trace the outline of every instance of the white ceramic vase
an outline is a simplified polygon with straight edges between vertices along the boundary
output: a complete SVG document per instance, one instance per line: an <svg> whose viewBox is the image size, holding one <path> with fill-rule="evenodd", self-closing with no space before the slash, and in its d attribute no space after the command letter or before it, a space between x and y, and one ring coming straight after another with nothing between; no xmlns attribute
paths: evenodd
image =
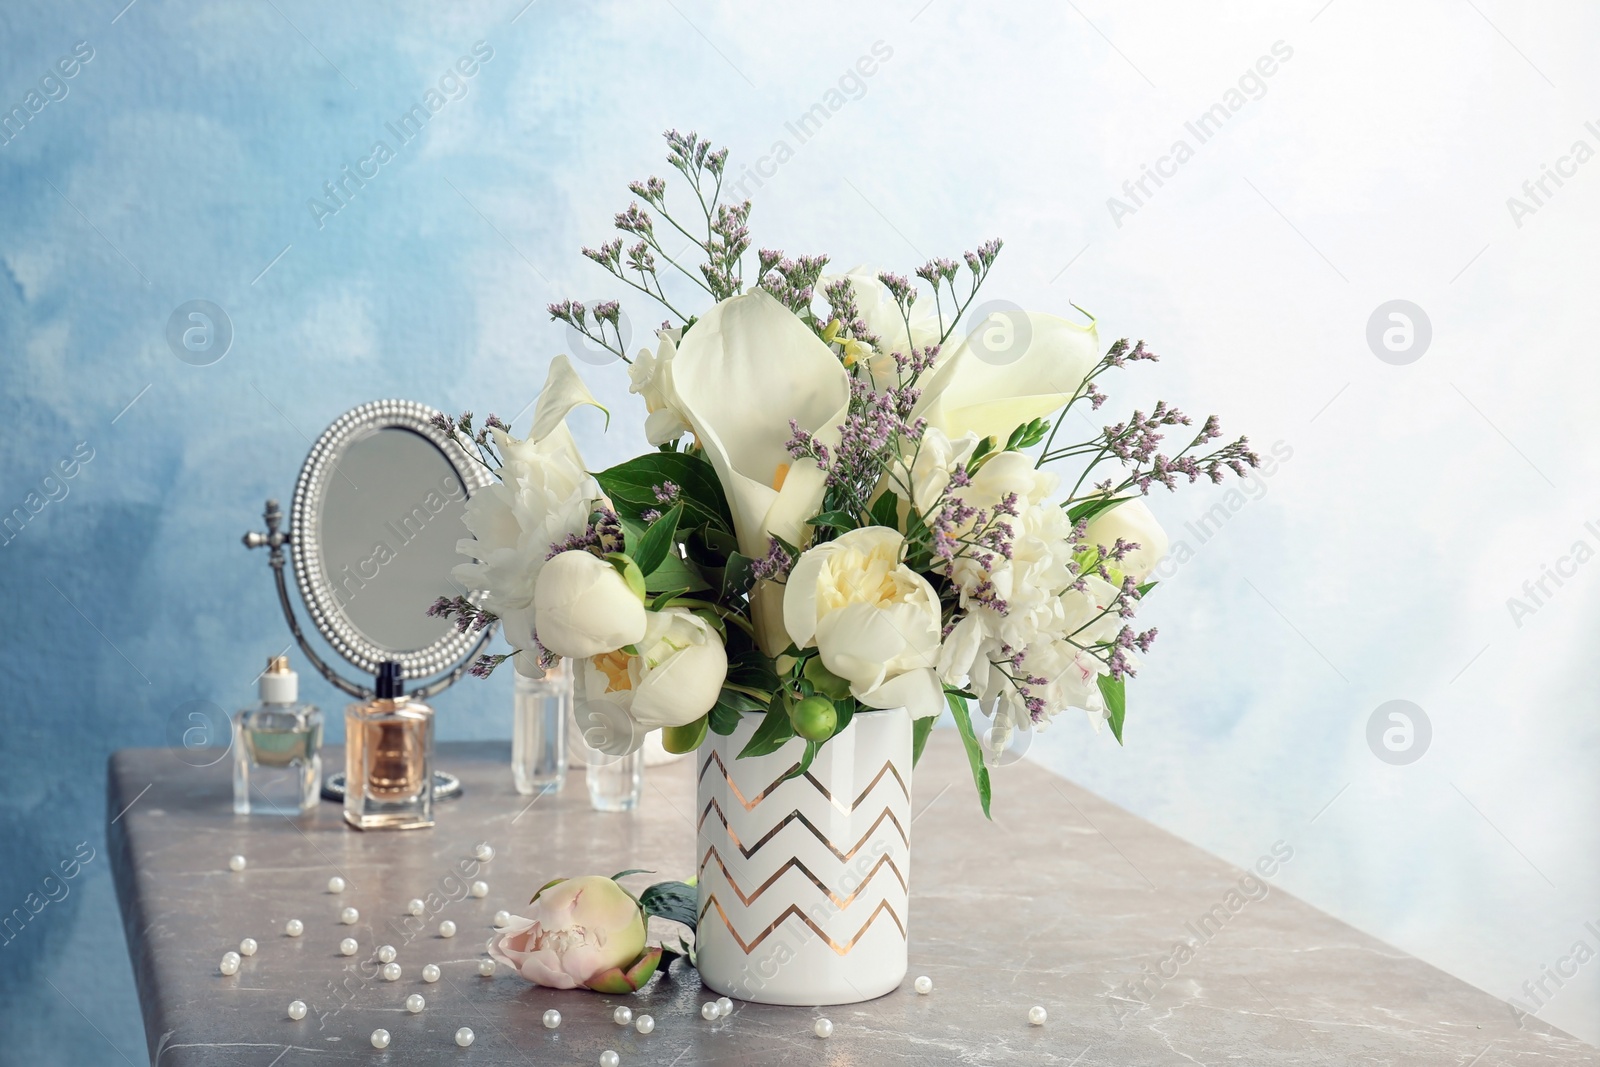
<svg viewBox="0 0 1600 1067"><path fill-rule="evenodd" d="M698 890L697 965L704 984L722 995L749 1001L793 1005L825 1005L866 1001L897 989L907 972L907 952L912 728L906 709L857 713L845 731L824 745L805 775L778 783L800 760L805 744L796 738L769 756L736 759L762 718L748 713L731 736L710 735L695 755L698 772Z"/></svg>

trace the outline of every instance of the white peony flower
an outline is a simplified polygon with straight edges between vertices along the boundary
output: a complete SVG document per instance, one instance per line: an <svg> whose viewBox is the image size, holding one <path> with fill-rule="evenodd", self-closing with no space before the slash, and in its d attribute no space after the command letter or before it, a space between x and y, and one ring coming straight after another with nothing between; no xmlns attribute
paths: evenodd
<svg viewBox="0 0 1600 1067"><path fill-rule="evenodd" d="M681 410L672 379L672 363L682 331L674 329L659 332L656 353L642 348L629 368L630 392L642 396L646 405L645 436L651 445L658 446L676 440L692 428Z"/></svg>
<svg viewBox="0 0 1600 1067"><path fill-rule="evenodd" d="M669 608L660 612L648 612L645 636L637 642L637 655L618 650L579 661L584 677L585 706L579 709L580 726L589 718L600 724L614 717L613 708L626 715L630 722L621 728L635 748L649 730L689 724L709 712L718 699L727 671L727 659L721 636L704 620L683 608Z"/></svg>
<svg viewBox="0 0 1600 1067"><path fill-rule="evenodd" d="M928 427L915 447L910 470L911 502L923 516L929 516L936 510L944 496L956 469L967 463L979 442L977 434L965 434L953 440L937 427Z"/></svg>
<svg viewBox="0 0 1600 1067"><path fill-rule="evenodd" d="M1138 544L1138 548L1128 552L1120 563L1107 563L1108 569L1117 569L1142 584L1165 555L1169 546L1168 538L1160 524L1141 498L1123 502L1097 516L1087 524L1084 539L1086 544L1100 546L1110 553L1119 538L1128 543Z"/></svg>
<svg viewBox="0 0 1600 1067"><path fill-rule="evenodd" d="M458 541L456 550L474 561L453 567L452 576L465 587L484 594L483 607L501 617L505 638L517 652L517 669L524 670L533 646L533 600L538 578L552 545L584 530L596 502L605 499L597 483L587 472L563 419L579 404L598 406L564 356L553 360L535 412L533 431L528 440L519 440L500 430L491 431L504 464L499 471L501 481L468 498L462 520L473 536Z"/></svg>
<svg viewBox="0 0 1600 1067"><path fill-rule="evenodd" d="M553 556L542 568L534 595L535 628L540 644L555 654L577 659L604 654L635 643L645 637L647 620L641 591L636 592L614 565L584 550L569 550Z"/></svg>
<svg viewBox="0 0 1600 1067"><path fill-rule="evenodd" d="M938 715L945 708L943 690L934 671L939 650L941 617L938 596L925 578L900 563L905 541L896 530L873 525L845 533L835 540L809 549L795 564L788 578L782 613L788 635L799 648L816 647L826 668L849 682L853 696L873 708L907 707L914 718Z"/></svg>

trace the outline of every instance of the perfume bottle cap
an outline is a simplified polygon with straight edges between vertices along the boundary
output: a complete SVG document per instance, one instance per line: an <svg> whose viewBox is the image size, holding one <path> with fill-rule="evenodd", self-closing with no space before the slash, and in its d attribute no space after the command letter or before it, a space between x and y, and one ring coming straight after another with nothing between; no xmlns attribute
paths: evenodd
<svg viewBox="0 0 1600 1067"><path fill-rule="evenodd" d="M384 661L380 663L375 685L375 696L379 699L396 699L404 694L404 686L401 665L395 661Z"/></svg>
<svg viewBox="0 0 1600 1067"><path fill-rule="evenodd" d="M298 701L298 675L289 666L289 662L286 656L275 656L270 658L267 667L259 678L259 692L261 700L265 703L280 704L292 704Z"/></svg>

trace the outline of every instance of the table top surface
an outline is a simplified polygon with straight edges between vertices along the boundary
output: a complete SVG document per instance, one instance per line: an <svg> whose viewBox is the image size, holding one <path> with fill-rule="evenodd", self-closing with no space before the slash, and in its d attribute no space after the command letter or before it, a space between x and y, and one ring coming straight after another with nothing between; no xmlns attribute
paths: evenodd
<svg viewBox="0 0 1600 1067"><path fill-rule="evenodd" d="M595 1064L608 1048L628 1064L692 1065L1109 1064L1594 1064L1600 1052L1530 1017L1519 1021L1505 1003L1295 900L1274 884L1296 844L1264 845L1258 872L1237 869L1038 767L1023 762L999 772L994 823L984 823L957 738L937 730L915 774L910 972L901 990L869 1003L815 1009L739 1004L730 1017L708 1024L698 1009L711 996L682 961L631 998L534 987L503 968L491 979L477 973L497 909L514 912L549 878L650 868L660 880L685 878L694 871L694 759L648 770L641 809L624 815L590 811L580 770L561 792L530 799L512 789L508 743L441 743L437 765L463 779L465 795L440 804L432 830L360 833L347 829L332 802L297 819L232 814L229 760L195 768L194 753L151 749L118 751L109 763L108 840L153 1063L164 1065L433 1064ZM247 935L261 945L233 977L222 976L217 961ZM402 978L369 980L374 949L396 945ZM611 1021L619 1003L657 1020L647 1037ZM371 1048L370 1033L381 1026L393 1035L387 1051ZM296 998L311 1006L304 1021L289 1020L285 1007ZM831 1039L815 1038L811 1024L824 1015L835 1024ZM496 849L492 862L476 864L472 848L485 840ZM406 1013L404 998L419 991L428 1001L422 1014ZM425 923L405 914L413 897L429 902ZM558 1030L541 1026L543 1011L556 1007L564 1019ZM931 996L911 991L915 975L933 977ZM477 1035L467 1050L452 1039L462 1025ZM1029 1026L1030 1006L1047 1008L1047 1024ZM345 936L359 940L358 956L337 954ZM430 961L444 972L434 985L419 976ZM338 923L343 906L360 909L355 926ZM482 900L466 894L474 878L491 887ZM460 928L452 940L436 933L445 917ZM324 767L342 765L342 749L328 747ZM305 923L299 939L283 933L289 918ZM341 895L326 888L335 873L348 881ZM243 873L228 870L232 854L248 857Z"/></svg>

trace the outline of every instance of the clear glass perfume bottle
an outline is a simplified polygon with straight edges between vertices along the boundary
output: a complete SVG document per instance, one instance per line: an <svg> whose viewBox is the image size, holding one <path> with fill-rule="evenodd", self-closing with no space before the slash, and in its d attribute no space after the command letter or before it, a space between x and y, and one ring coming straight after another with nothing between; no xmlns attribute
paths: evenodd
<svg viewBox="0 0 1600 1067"><path fill-rule="evenodd" d="M641 801L643 789L644 752L642 748L621 756L611 756L592 751L586 771L586 780L592 809L604 812L623 812L635 810Z"/></svg>
<svg viewBox="0 0 1600 1067"><path fill-rule="evenodd" d="M380 665L373 699L346 707L346 784L344 815L346 822L358 829L409 829L433 826L433 784L434 709L404 695L400 664L389 660Z"/></svg>
<svg viewBox="0 0 1600 1067"><path fill-rule="evenodd" d="M272 657L259 680L260 704L235 714L233 759L234 811L238 814L266 814L295 816L316 806L319 798L323 715L314 705L298 703L298 676L289 666L287 656Z"/></svg>
<svg viewBox="0 0 1600 1067"><path fill-rule="evenodd" d="M561 660L540 678L529 678L518 672L515 676L512 767L515 788L519 794L530 795L546 791L559 791L565 783L567 766L566 729L573 702L573 676L569 661Z"/></svg>

